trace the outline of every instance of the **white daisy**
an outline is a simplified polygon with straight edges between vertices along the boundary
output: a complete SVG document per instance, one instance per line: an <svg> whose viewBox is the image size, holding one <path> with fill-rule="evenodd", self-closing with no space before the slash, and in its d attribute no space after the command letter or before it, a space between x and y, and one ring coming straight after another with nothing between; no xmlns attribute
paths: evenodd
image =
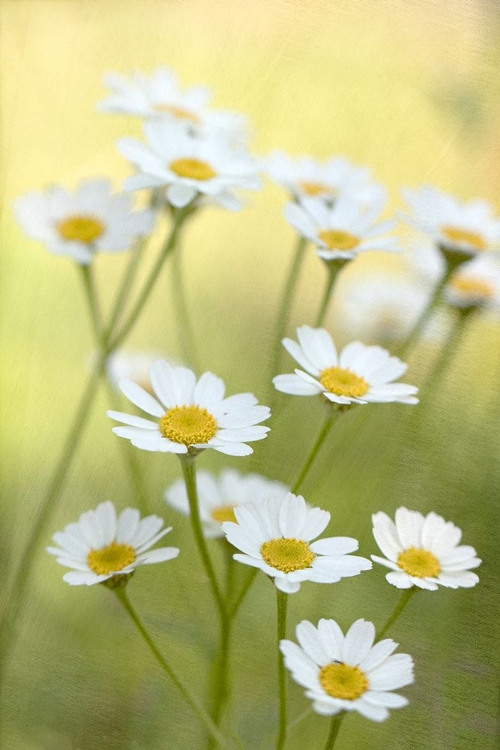
<svg viewBox="0 0 500 750"><path fill-rule="evenodd" d="M390 251L399 250L394 237L380 237L380 235L392 230L396 224L392 221L385 221L375 225L374 222L382 210L385 199L374 200L370 205L345 196L339 198L331 208L316 198L304 198L300 204L293 202L286 204L284 211L285 218L297 232L317 246L317 255L326 261L351 260L361 253L369 250Z"/></svg>
<svg viewBox="0 0 500 750"><path fill-rule="evenodd" d="M181 90L176 77L173 71L161 66L148 77L136 72L127 77L114 73L108 73L103 80L113 93L99 105L99 109L105 112L134 115L145 118L164 119L181 124L197 133L217 132L235 140L242 140L247 134L247 120L244 115L229 111L209 109L208 104L212 92L206 87L196 86Z"/></svg>
<svg viewBox="0 0 500 750"><path fill-rule="evenodd" d="M405 707L409 700L393 691L413 683L413 659L407 654L392 654L398 645L391 639L384 639L374 644L376 632L373 623L360 619L354 622L345 635L335 620L321 619L316 627L306 619L297 625L295 633L300 646L289 640L281 640L280 647L286 665L297 683L306 688L305 695L313 701L313 709L321 715L334 715L342 711L356 711L369 720L381 722L389 717L389 709Z"/></svg>
<svg viewBox="0 0 500 750"><path fill-rule="evenodd" d="M93 510L83 513L77 522L67 525L63 531L55 533L52 538L59 547L46 547L47 551L55 556L60 564L73 570L64 574L63 580L72 585L91 585L114 579L112 583L122 583L121 577L131 575L139 565L151 564L176 558L180 550L174 547L150 548L173 528L163 528L164 520L154 514L141 519L138 509L127 508L118 515L112 502L106 501Z"/></svg>
<svg viewBox="0 0 500 750"><path fill-rule="evenodd" d="M155 353L143 351L119 350L109 357L106 363L106 368L107 376L112 385L117 389L120 380L124 378L132 380L139 385L145 390L152 394L152 388L149 374L152 363L162 357L159 353ZM173 367L179 364L170 358L167 360Z"/></svg>
<svg viewBox="0 0 500 750"><path fill-rule="evenodd" d="M482 564L473 547L459 544L463 532L452 523L447 522L440 516L432 512L425 516L418 512L401 507L396 511L395 524L383 511L372 515L374 537L380 549L387 558L371 555L373 560L391 569L386 578L390 583L398 588L405 589L415 586L423 589L436 590L439 584L450 588L469 587L475 586L479 580L478 576L469 570Z"/></svg>
<svg viewBox="0 0 500 750"><path fill-rule="evenodd" d="M288 488L280 482L270 480L257 474L244 475L234 470L227 469L222 471L219 478L206 471L198 471L197 476L197 490L200 516L203 523L205 536L210 537L225 537L221 526L224 521L237 521L234 512L235 508L252 501L258 501L270 496L289 492ZM184 514L189 515L189 504L184 480L177 480L165 492L165 500L174 508Z"/></svg>
<svg viewBox="0 0 500 750"><path fill-rule="evenodd" d="M83 181L73 195L61 186L53 186L44 193L30 192L16 200L14 207L17 219L23 230L31 239L44 243L51 252L57 255L65 255L84 265L91 263L95 251L112 252L129 250L136 238L147 234L153 229L154 213L147 209L132 212L132 199L127 193L112 193L112 185L107 179Z"/></svg>
<svg viewBox="0 0 500 750"><path fill-rule="evenodd" d="M229 542L245 554L234 554L235 560L260 569L272 579L279 590L289 594L297 592L302 582L334 583L345 577L354 576L372 567L370 561L361 557L349 554L358 549L358 541L349 537L330 537L309 543L323 532L330 520L330 513L321 509L308 507L303 497L289 493L285 495L280 494L236 507L234 511L236 522L223 522L222 528Z"/></svg>
<svg viewBox="0 0 500 750"><path fill-rule="evenodd" d="M460 308L500 308L500 261L494 255L484 255L462 264L452 276L448 284L443 291L444 298L452 306Z"/></svg>
<svg viewBox="0 0 500 750"><path fill-rule="evenodd" d="M146 451L171 452L180 454L210 448L229 455L245 456L254 451L245 443L265 438L269 428L258 424L270 417L269 407L257 404L257 399L250 393L239 394L224 398L225 386L222 380L210 372L205 372L198 380L192 371L183 367L173 367L165 360L156 360L150 368L150 381L156 398L131 380L124 379L119 382L120 390L133 404L154 417L156 421L120 412L108 411L107 415L127 426L113 427L113 432L119 436L130 440L133 445Z"/></svg>
<svg viewBox="0 0 500 750"><path fill-rule="evenodd" d="M118 141L118 150L137 167L139 173L128 178L124 183L126 188L132 190L146 188L166 188L166 197L171 204L177 207L184 207L200 196L211 199L223 207L236 211L242 206L232 192L236 189L258 190L261 186L256 165L248 153L242 149L232 149L227 140L216 136L196 137L181 127L162 121L150 121L144 126L147 144L133 138L123 138Z"/></svg>
<svg viewBox="0 0 500 750"><path fill-rule="evenodd" d="M321 394L330 401L338 404L347 405L352 403L393 402L408 404L415 404L419 401L415 396L419 389L408 384L392 382L406 372L407 365L384 349L378 346L367 346L357 341L349 343L338 355L330 335L325 329L303 326L296 329L299 343L287 338L283 339L283 344L292 357L308 372L296 369L294 374L278 375L272 379L277 390L294 395L312 396Z"/></svg>
<svg viewBox="0 0 500 750"><path fill-rule="evenodd" d="M493 216L492 208L486 201L476 200L461 202L452 196L442 192L429 185L425 185L418 189L406 189L401 192L413 214L403 216L406 222L418 230L428 235L441 249L446 254L452 253L459 260L464 260L481 252L495 249L500 246L500 219Z"/></svg>

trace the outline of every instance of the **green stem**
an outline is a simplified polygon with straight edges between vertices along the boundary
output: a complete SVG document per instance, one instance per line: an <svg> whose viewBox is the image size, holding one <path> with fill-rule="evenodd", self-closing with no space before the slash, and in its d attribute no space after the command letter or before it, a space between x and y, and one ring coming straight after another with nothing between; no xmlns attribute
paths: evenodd
<svg viewBox="0 0 500 750"><path fill-rule="evenodd" d="M278 663L279 712L279 726L276 746L276 750L282 750L285 744L287 728L287 705L286 682L286 671L283 657L279 648L281 640L286 639L286 624L288 595L276 588L277 598L277 641Z"/></svg>
<svg viewBox="0 0 500 750"><path fill-rule="evenodd" d="M405 357L413 348L418 341L426 325L435 311L440 301L442 292L450 277L450 273L446 271L441 280L437 283L429 302L410 333L408 337L398 352L398 357Z"/></svg>
<svg viewBox="0 0 500 750"><path fill-rule="evenodd" d="M182 356L186 365L196 370L197 360L192 326L190 318L189 307L187 303L182 265L182 256L178 248L173 252L171 265L172 293L172 297L176 311L177 319L177 330L179 331Z"/></svg>
<svg viewBox="0 0 500 750"><path fill-rule="evenodd" d="M339 415L341 410L334 410L333 406L329 408L329 412L325 421L311 450L298 476L291 489L292 493L296 494L307 475L313 463L316 456L324 442L335 420L335 417Z"/></svg>
<svg viewBox="0 0 500 750"><path fill-rule="evenodd" d="M91 265L80 265L79 268L83 283L93 329L96 340L100 343L102 338L102 324L101 315L92 274L92 269Z"/></svg>
<svg viewBox="0 0 500 750"><path fill-rule="evenodd" d="M382 638L393 624L402 612L412 597L417 592L417 587L413 586L411 588L403 590L399 600L396 605L393 611L382 628L377 634L378 641Z"/></svg>
<svg viewBox="0 0 500 750"><path fill-rule="evenodd" d="M329 732L325 746L323 750L333 750L339 731L342 721L345 716L345 712L342 711L337 714L333 716L331 722Z"/></svg>
<svg viewBox="0 0 500 750"><path fill-rule="evenodd" d="M243 601L251 587L257 575L258 569L252 568L247 577L247 579L244 584L232 605L230 611L230 617L233 618L235 617Z"/></svg>
<svg viewBox="0 0 500 750"><path fill-rule="evenodd" d="M326 263L328 275L324 293L314 326L319 328L323 325L334 285L338 273L344 264L345 262L333 261Z"/></svg>
<svg viewBox="0 0 500 750"><path fill-rule="evenodd" d="M136 274L137 269L145 247L148 241L148 237L143 237L137 242L136 246L133 250L128 264L123 277L121 286L116 298L106 329L104 336L106 346L114 330L122 312L134 279Z"/></svg>
<svg viewBox="0 0 500 750"><path fill-rule="evenodd" d="M162 668L170 678L181 694L218 745L223 747L227 747L226 740L214 723L192 694L188 688L177 675L165 659L152 639L132 605L126 593L124 585L116 588L112 589L119 599L130 616L136 627L151 651Z"/></svg>
<svg viewBox="0 0 500 750"><path fill-rule="evenodd" d="M461 339L463 331L463 327L466 319L467 313L460 312L455 320L445 345L441 350L436 363L424 383L421 389L421 393L427 393L431 394L436 388L440 382L443 375L448 368L455 355Z"/></svg>

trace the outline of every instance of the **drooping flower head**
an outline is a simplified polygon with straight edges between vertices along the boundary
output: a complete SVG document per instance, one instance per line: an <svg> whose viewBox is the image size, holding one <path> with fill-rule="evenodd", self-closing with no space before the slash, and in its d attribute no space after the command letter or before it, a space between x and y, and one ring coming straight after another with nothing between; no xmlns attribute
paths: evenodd
<svg viewBox="0 0 500 750"><path fill-rule="evenodd" d="M164 360L156 360L151 367L150 374L153 396L131 380L123 379L119 382L120 391L137 407L152 416L154 420L115 411L107 411L109 417L126 425L113 428L114 433L129 440L134 446L147 451L170 452L180 454L212 448L225 454L243 456L254 452L246 443L265 438L269 428L258 424L270 416L269 407L257 405L257 399L250 393L239 394L224 398L225 386L222 380L210 372L206 372L197 380L194 372L184 367L174 367Z"/></svg>
<svg viewBox="0 0 500 750"><path fill-rule="evenodd" d="M425 516L418 512L401 507L396 512L394 523L383 511L372 515L374 537L385 558L372 555L373 560L392 570L386 576L387 581L398 588L405 589L414 586L429 590L437 590L439 585L454 588L475 586L479 580L478 576L469 570L482 564L473 547L459 544L462 533L458 527L432 512Z"/></svg>
<svg viewBox="0 0 500 750"><path fill-rule="evenodd" d="M393 691L413 683L413 659L407 654L392 654L399 644L390 639L384 639L374 644L376 631L373 623L360 619L354 622L345 635L335 620L321 619L316 627L306 619L297 625L296 634L299 645L289 640L281 640L280 647L286 666L290 671L295 682L306 688L305 695L312 700L314 712L324 715L334 715L342 711L356 711L366 718L378 722L384 721L389 715L389 709L404 707L409 700Z"/></svg>
<svg viewBox="0 0 500 750"><path fill-rule="evenodd" d="M392 356L384 349L378 346L367 346L357 341L350 343L338 354L331 336L325 329L303 326L296 329L299 343L287 338L283 339L283 344L292 357L305 369L296 369L294 374L278 375L272 379L277 390L293 395L312 396L321 394L330 401L341 405L394 402L408 404L418 404L418 399L414 397L418 390L415 386L393 382L406 372L407 365L397 357Z"/></svg>
<svg viewBox="0 0 500 750"><path fill-rule="evenodd" d="M131 575L138 566L166 561L178 556L180 549L173 547L150 548L172 529L163 527L165 521L154 514L141 519L138 509L127 508L118 515L112 502L106 501L93 510L83 513L77 522L67 525L63 531L55 533L52 538L59 547L47 547L47 551L55 556L60 564L73 570L64 574L63 580L71 585L91 585L107 581L118 585Z"/></svg>
<svg viewBox="0 0 500 750"><path fill-rule="evenodd" d="M443 292L444 298L451 306L463 309L471 309L500 308L500 259L491 254L474 258L471 262L463 263L451 277Z"/></svg>

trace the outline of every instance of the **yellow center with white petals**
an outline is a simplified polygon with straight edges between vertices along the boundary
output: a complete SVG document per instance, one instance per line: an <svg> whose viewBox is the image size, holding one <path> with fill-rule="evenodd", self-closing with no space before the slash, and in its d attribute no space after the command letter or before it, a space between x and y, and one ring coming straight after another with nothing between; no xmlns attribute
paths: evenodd
<svg viewBox="0 0 500 750"><path fill-rule="evenodd" d="M208 162L194 158L180 158L171 162L168 166L170 170L180 177L184 178L188 178L199 181L205 181L216 177L216 172Z"/></svg>
<svg viewBox="0 0 500 750"><path fill-rule="evenodd" d="M228 504L224 505L218 506L212 509L211 514L212 519L220 523L226 522L230 522L237 523L237 520L235 516L234 509L235 506Z"/></svg>
<svg viewBox="0 0 500 750"><path fill-rule="evenodd" d="M461 244L466 244L471 246L478 250L484 250L487 245L485 238L479 233L473 231L452 226L443 226L441 229L441 234L452 243Z"/></svg>
<svg viewBox="0 0 500 750"><path fill-rule="evenodd" d="M178 106L166 103L158 103L152 106L154 110L160 113L169 114L178 119L186 120L195 124L199 124L201 121L199 117L191 111Z"/></svg>
<svg viewBox="0 0 500 750"><path fill-rule="evenodd" d="M327 694L334 698L345 700L354 700L361 696L368 688L369 684L366 676L362 670L355 666L348 665L343 663L331 663L320 669L319 678L321 685Z"/></svg>
<svg viewBox="0 0 500 750"><path fill-rule="evenodd" d="M326 244L329 249L335 250L351 250L357 247L360 243L360 238L355 236L348 232L340 230L330 229L318 231L318 235L319 239Z"/></svg>
<svg viewBox="0 0 500 750"><path fill-rule="evenodd" d="M91 570L98 575L106 575L120 571L134 562L136 558L135 550L132 546L125 544L120 544L113 541L108 546L98 549L91 549L87 556L87 563Z"/></svg>
<svg viewBox="0 0 500 750"><path fill-rule="evenodd" d="M337 193L333 188L323 183L312 181L305 180L300 182L296 185L302 193L309 196L314 197L320 195L324 195L333 196Z"/></svg>
<svg viewBox="0 0 500 750"><path fill-rule="evenodd" d="M84 243L90 243L96 240L104 233L105 227L103 223L94 217L86 215L73 215L61 221L57 224L57 229L61 237L70 241L78 241Z"/></svg>
<svg viewBox="0 0 500 750"><path fill-rule="evenodd" d="M310 568L314 557L313 553L306 542L293 538L276 538L263 543L260 548L260 552L265 562L270 566L285 573Z"/></svg>
<svg viewBox="0 0 500 750"><path fill-rule="evenodd" d="M163 437L167 438L176 443L180 443L188 446L203 443L207 443L217 433L217 423L215 418L204 408L194 405L188 406L179 406L169 409L160 420L159 425L160 431Z"/></svg>
<svg viewBox="0 0 500 750"><path fill-rule="evenodd" d="M462 276L455 276L450 281L450 287L461 296L466 298L483 299L487 300L494 296L494 290L492 286L485 281L478 279Z"/></svg>
<svg viewBox="0 0 500 750"><path fill-rule="evenodd" d="M420 578L435 577L439 575L441 568L439 561L432 553L424 549L411 547L399 554L397 560L398 566L408 575Z"/></svg>
<svg viewBox="0 0 500 750"><path fill-rule="evenodd" d="M365 395L369 389L369 385L366 380L347 369L339 367L330 367L321 372L318 379L327 392L340 396L355 398L359 398Z"/></svg>

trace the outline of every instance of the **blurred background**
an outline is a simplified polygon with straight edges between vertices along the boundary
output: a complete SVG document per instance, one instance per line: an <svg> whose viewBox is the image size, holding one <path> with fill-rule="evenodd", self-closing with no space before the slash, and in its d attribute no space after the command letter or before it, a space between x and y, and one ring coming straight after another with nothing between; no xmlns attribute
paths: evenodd
<svg viewBox="0 0 500 750"><path fill-rule="evenodd" d="M149 73L160 64L174 68L184 86L204 83L213 89L213 105L245 112L253 123L252 151L263 155L275 148L322 158L340 154L369 167L391 193L390 213L402 205L398 188L428 182L463 199L481 197L491 201L499 215L500 15L497 2L462 1L346 0L162 0L1 0L1 173L2 503L0 507L0 559L5 592L58 457L87 373L94 344L74 264L27 240L13 221L12 202L19 194L60 182L72 189L83 177L110 176L118 188L130 169L114 148L117 137L142 134L139 119L99 114L95 105L107 95L101 79L106 71ZM331 534L356 536L365 557L376 552L369 515L403 505L425 512L433 510L456 523L484 561L476 589L419 593L390 633L416 661L416 684L404 690L411 703L380 726L351 715L341 728L337 748L460 750L498 747L498 512L500 473L500 327L496 316L479 314L469 319L446 376L417 408L389 405L360 408L347 416L329 440L303 490L308 501L332 511ZM40 550L3 690L3 747L9 750L146 750L204 747L204 735L106 588L67 587L56 561ZM268 183L239 214L207 209L187 228L182 249L197 348L203 367L223 376L231 393L251 390L266 404L270 396L268 370L277 306L296 238L282 216L285 193ZM129 595L172 663L202 696L216 642L216 619L187 521L163 503L163 491L180 473L174 456L136 451L149 491L148 508L175 526L167 541L182 548L178 560L139 571L129 585ZM276 722L274 592L266 577L260 575L240 612L235 635L233 721L248 750L273 748ZM107 498L120 508L137 503L105 410L109 400L102 390L50 528L55 531ZM269 436L248 460L207 453L199 459L199 468L252 470L291 483L318 430L322 409L310 400L278 395ZM306 585L290 601L289 638L299 620L333 616L345 628L360 616L381 625L399 597L379 569L329 587ZM168 267L126 345L180 359L179 337L172 314ZM379 253L353 262L342 276L327 324L340 342L350 340L343 303L352 305L357 279L402 279L402 260ZM323 288L324 270L312 251L304 268L291 326L313 321ZM449 321L443 314L439 329L412 352L407 382L421 384L444 342ZM310 713L295 729L289 748L322 748L329 720ZM110 305L125 255L97 257L95 266L103 307ZM309 705L300 687L290 682L290 716L297 716ZM372 344L379 333L370 314L358 322L355 335ZM405 243L413 241L403 225L398 230Z"/></svg>

